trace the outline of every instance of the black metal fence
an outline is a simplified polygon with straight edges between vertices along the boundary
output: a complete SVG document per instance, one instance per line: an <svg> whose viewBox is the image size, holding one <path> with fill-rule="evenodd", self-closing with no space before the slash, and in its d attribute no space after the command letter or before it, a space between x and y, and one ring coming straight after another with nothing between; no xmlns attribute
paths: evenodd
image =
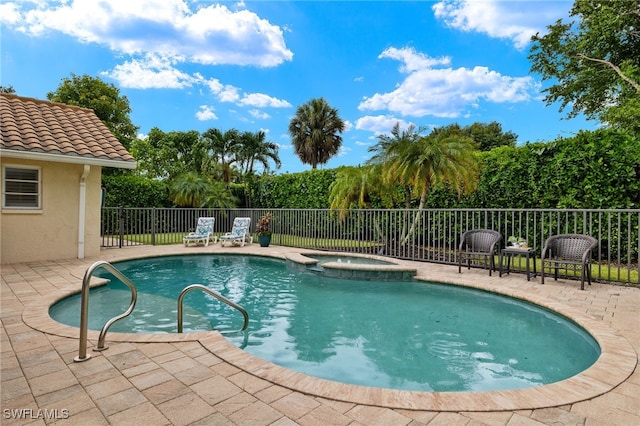
<svg viewBox="0 0 640 426"><path fill-rule="evenodd" d="M447 209L407 210L361 209L348 212L343 216L338 212L325 209L211 209L157 208L102 208L102 246L109 247L148 244L152 245L181 243L183 235L194 230L198 217L215 217L214 233L218 235L230 231L235 217L250 217L252 221L251 231L255 233L255 226L261 216L270 211L273 216L270 228L273 232L272 243L277 245L339 251L377 254L408 260L452 264L457 262L456 251L462 233L469 229L487 228L499 231L503 236L503 247L510 236L522 238L540 255L544 243L550 235L569 233L588 234L598 239L599 245L593 254L592 273L595 280L639 285L638 255L640 248L640 210L524 209Z"/></svg>

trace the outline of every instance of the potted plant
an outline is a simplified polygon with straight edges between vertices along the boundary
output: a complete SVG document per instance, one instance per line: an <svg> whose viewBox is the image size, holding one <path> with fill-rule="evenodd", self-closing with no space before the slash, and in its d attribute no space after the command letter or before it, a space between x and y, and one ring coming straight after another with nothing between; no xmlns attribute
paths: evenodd
<svg viewBox="0 0 640 426"><path fill-rule="evenodd" d="M272 232L270 229L270 223L272 216L270 212L268 212L262 216L258 222L257 231L258 241L261 247L268 247L271 240Z"/></svg>
<svg viewBox="0 0 640 426"><path fill-rule="evenodd" d="M514 236L509 236L507 241L509 246L516 248L526 248L529 246L528 245L525 239L524 239L519 236L518 237Z"/></svg>

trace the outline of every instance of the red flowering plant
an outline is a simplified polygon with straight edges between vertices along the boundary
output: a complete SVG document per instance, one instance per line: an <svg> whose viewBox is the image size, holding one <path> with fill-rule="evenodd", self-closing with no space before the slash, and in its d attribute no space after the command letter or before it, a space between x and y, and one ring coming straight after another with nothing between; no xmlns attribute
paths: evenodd
<svg viewBox="0 0 640 426"><path fill-rule="evenodd" d="M270 235L273 233L270 229L270 222L272 218L271 212L267 212L264 216L261 217L258 223L257 228L257 235L260 236L265 236Z"/></svg>

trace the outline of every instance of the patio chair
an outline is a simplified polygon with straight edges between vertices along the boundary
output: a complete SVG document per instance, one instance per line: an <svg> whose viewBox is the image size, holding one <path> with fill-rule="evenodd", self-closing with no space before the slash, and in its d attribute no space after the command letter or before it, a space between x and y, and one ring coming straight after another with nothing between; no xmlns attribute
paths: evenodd
<svg viewBox="0 0 640 426"><path fill-rule="evenodd" d="M476 229L467 231L462 234L460 245L458 251L458 259L459 273L461 273L462 264L466 261L468 269L470 269L473 258L484 258L485 266L488 262L490 277L495 268L495 252L499 248L498 244L502 238L501 234L495 230L485 229Z"/></svg>
<svg viewBox="0 0 640 426"><path fill-rule="evenodd" d="M213 234L213 227L215 222L215 218L211 217L200 217L198 220L196 230L183 237L183 243L186 247L192 244L197 246L198 244L203 243L206 247L211 240L214 244L217 242L217 238Z"/></svg>
<svg viewBox="0 0 640 426"><path fill-rule="evenodd" d="M247 217L235 217L234 220L231 231L226 233L220 237L221 245L224 246L225 242L230 242L233 244L239 244L244 247L246 241L252 244L253 237L249 233L249 229L251 221L251 218Z"/></svg>
<svg viewBox="0 0 640 426"><path fill-rule="evenodd" d="M558 280L558 269L563 269L567 272L572 268L574 273L577 277L577 269L581 269L581 290L584 290L585 275L590 286L591 284L591 273L590 269L591 251L598 246L598 240L588 235L578 234L561 234L549 237L545 243L544 247L541 254L542 268L542 274L541 283L544 284L545 276L545 266L554 270L554 279Z"/></svg>

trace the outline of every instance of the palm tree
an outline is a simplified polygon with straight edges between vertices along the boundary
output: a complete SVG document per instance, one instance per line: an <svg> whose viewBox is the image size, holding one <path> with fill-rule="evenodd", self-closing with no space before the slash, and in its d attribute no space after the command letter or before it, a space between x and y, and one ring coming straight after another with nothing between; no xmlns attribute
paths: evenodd
<svg viewBox="0 0 640 426"><path fill-rule="evenodd" d="M311 165L314 170L318 164L324 164L333 156L337 154L342 144L342 137L338 134L345 130L345 122L339 117L337 109L333 108L322 98L315 98L298 107L295 115L289 125L289 130L296 153L303 163Z"/></svg>
<svg viewBox="0 0 640 426"><path fill-rule="evenodd" d="M230 191L226 184L222 182L212 182L210 185L203 202L202 207L219 208L234 208L238 206L239 202L238 198Z"/></svg>
<svg viewBox="0 0 640 426"><path fill-rule="evenodd" d="M363 167L342 167L337 171L336 178L330 187L330 194L329 198L331 210L340 210L340 219L344 219L347 211L353 207L362 208L370 206L370 194L377 191L379 187L380 181L378 173L372 173L373 166L365 166Z"/></svg>
<svg viewBox="0 0 640 426"><path fill-rule="evenodd" d="M370 147L368 151L374 153L373 157L368 160L367 164L376 165L384 176L386 182L391 185L395 183L403 186L405 194L405 207L408 211L411 207L411 186L400 178L390 166L394 164L401 153L407 150L411 146L416 144L420 138L422 130L418 129L412 124L405 129L401 129L398 121L392 129L389 136L384 134L378 136L378 141L376 145Z"/></svg>
<svg viewBox="0 0 640 426"><path fill-rule="evenodd" d="M173 181L170 186L170 195L175 205L181 207L191 207L232 208L237 206L238 200L231 192L223 182L214 182L201 176L194 172L190 172L180 176Z"/></svg>
<svg viewBox="0 0 640 426"><path fill-rule="evenodd" d="M428 136L420 136L412 125L405 131L401 131L398 124L392 130L392 137L380 137L378 144L370 149L378 153L369 161L382 165L384 170L383 178L389 183L398 183L409 189L408 195L412 192L420 194L419 206L410 229L405 234L403 229L403 244L407 243L409 238L414 232L425 204L428 192L434 187L443 186L450 186L460 194L469 193L475 189L478 181L478 163L476 153L477 149L475 141L459 132L459 127L451 126L440 129L434 129Z"/></svg>
<svg viewBox="0 0 640 426"><path fill-rule="evenodd" d="M243 170L244 175L250 174L254 172L254 168L257 163L261 164L265 173L269 172L270 168L270 160L274 162L277 170L281 167L281 161L278 154L278 145L273 142L266 141L266 133L261 130L257 132L243 132L240 137L241 147L238 155L244 165Z"/></svg>
<svg viewBox="0 0 640 426"><path fill-rule="evenodd" d="M204 144L212 156L212 161L220 164L223 181L227 183L231 182L232 172L232 164L237 160L233 157L237 152L240 145L240 133L235 129L230 129L223 133L220 129L212 128L203 133Z"/></svg>
<svg viewBox="0 0 640 426"><path fill-rule="evenodd" d="M175 205L181 207L201 207L209 190L210 182L193 171L179 176L170 184L170 195Z"/></svg>
<svg viewBox="0 0 640 426"><path fill-rule="evenodd" d="M398 160L402 154L418 143L420 139L422 130L417 129L415 125L411 124L405 129L401 129L398 121L392 129L389 136L384 134L378 136L378 144L369 148L369 152L375 153L372 158L368 160L367 164L374 165L378 170L383 181L389 186L398 185L403 188L405 203L405 210L404 215L406 219L402 221L401 238L404 239L408 235L406 225L408 221L412 198L412 185L396 172L394 168L398 164Z"/></svg>
<svg viewBox="0 0 640 426"><path fill-rule="evenodd" d="M406 243L414 231L425 205L428 192L434 187L443 186L448 186L456 190L459 195L471 193L476 187L478 182L478 167L477 147L474 140L457 132L449 132L436 129L429 135L420 139L418 143L412 146L400 155L394 167L402 180L410 183L420 195L419 205L413 223L403 242Z"/></svg>

